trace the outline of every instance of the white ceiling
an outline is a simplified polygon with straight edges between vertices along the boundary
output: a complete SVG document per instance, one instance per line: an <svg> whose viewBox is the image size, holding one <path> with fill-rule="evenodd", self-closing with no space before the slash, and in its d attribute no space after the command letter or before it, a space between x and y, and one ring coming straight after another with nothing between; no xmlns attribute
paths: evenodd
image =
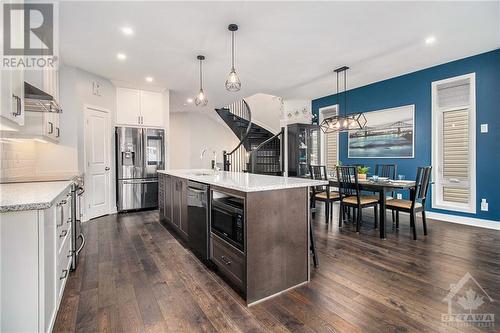
<svg viewBox="0 0 500 333"><path fill-rule="evenodd" d="M356 87L453 60L495 49L500 47L500 1L488 2L156 2L60 2L60 48L63 61L115 81L121 81L142 88L154 86L171 89L172 111L193 110L193 105L185 105L187 97L193 97L198 89L198 71L197 54L205 54L205 90L209 99L208 109L225 105L240 98L260 92L291 98L314 98L331 94L335 89L332 69L345 65L350 66L349 87ZM226 28L229 23L238 23L241 29L236 33L236 65L243 87L239 93L228 93L223 86L230 68L230 35ZM133 36L124 36L119 29L123 26L131 26L135 32ZM115 56L119 51L127 54L127 60L120 63ZM434 45L426 45L424 39L431 35L437 37ZM148 74L155 78L154 84L146 83L144 79Z"/></svg>

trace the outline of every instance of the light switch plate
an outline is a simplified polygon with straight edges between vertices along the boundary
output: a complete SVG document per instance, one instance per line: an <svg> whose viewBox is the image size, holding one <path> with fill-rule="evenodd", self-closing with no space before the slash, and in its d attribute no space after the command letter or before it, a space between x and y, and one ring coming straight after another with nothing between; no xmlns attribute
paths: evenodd
<svg viewBox="0 0 500 333"><path fill-rule="evenodd" d="M488 211L488 201L487 203L486 199L482 199L481 202L481 211Z"/></svg>
<svg viewBox="0 0 500 333"><path fill-rule="evenodd" d="M480 129L482 134L483 133L488 133L488 124L481 124Z"/></svg>

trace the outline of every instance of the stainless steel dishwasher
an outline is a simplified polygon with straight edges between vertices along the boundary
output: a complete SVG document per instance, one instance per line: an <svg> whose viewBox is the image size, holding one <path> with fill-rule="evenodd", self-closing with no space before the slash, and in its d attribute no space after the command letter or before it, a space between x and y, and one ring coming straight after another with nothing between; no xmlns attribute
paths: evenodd
<svg viewBox="0 0 500 333"><path fill-rule="evenodd" d="M187 194L188 216L188 242L191 249L198 257L204 261L209 260L209 230L210 226L209 219L210 213L209 186L198 182L188 181Z"/></svg>

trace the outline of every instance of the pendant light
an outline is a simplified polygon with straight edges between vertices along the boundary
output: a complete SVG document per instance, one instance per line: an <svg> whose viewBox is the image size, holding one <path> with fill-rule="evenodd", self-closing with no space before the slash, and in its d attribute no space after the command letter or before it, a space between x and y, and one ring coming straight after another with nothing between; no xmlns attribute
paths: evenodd
<svg viewBox="0 0 500 333"><path fill-rule="evenodd" d="M206 58L202 55L198 55L197 58L199 61L200 82L200 89L195 99L195 105L198 106L205 106L208 104L208 100L204 92L203 87L202 65L202 63L205 59Z"/></svg>
<svg viewBox="0 0 500 333"><path fill-rule="evenodd" d="M225 83L225 89L231 92L236 92L240 90L241 88L241 83L239 78L235 70L234 63L234 32L238 30L238 25L234 24L229 24L228 29L231 33L231 69L228 78Z"/></svg>
<svg viewBox="0 0 500 333"><path fill-rule="evenodd" d="M347 114L347 71L350 67L344 66L334 70L336 74L337 82L337 91L336 95L338 108L336 115L323 119L320 125L321 130L325 133L340 132L346 132L352 130L358 130L362 129L366 126L367 120L363 113L357 113ZM343 95L344 99L343 112L340 108L339 99L339 77L342 73L344 82L343 87L344 88Z"/></svg>

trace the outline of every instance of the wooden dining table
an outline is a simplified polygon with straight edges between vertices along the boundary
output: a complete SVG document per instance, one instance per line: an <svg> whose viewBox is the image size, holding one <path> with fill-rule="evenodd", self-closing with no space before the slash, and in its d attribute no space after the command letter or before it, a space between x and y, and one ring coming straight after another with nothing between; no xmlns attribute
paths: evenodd
<svg viewBox="0 0 500 333"><path fill-rule="evenodd" d="M374 181L367 179L369 180L358 180L359 190L364 191L376 192L379 193L379 220L380 238L385 240L386 236L386 199L388 192L392 192L398 190L408 190L412 191L415 187L415 181L401 181L397 180L381 181ZM330 187L339 187L339 183L336 178L328 178Z"/></svg>

